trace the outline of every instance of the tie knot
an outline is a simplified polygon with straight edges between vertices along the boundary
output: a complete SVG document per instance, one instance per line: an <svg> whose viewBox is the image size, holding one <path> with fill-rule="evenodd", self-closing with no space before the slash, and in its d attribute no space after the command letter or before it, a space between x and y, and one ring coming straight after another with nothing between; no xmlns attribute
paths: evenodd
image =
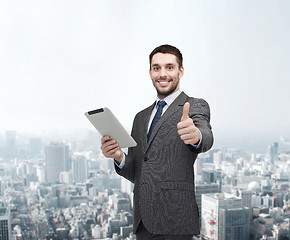
<svg viewBox="0 0 290 240"><path fill-rule="evenodd" d="M163 110L163 108L166 104L167 103L163 100L159 100L157 104L159 109L160 106L162 108Z"/></svg>

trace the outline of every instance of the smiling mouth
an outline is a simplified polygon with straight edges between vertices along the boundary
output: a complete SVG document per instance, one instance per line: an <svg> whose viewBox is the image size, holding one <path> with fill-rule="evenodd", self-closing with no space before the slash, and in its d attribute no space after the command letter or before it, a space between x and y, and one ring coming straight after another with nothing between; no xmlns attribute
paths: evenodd
<svg viewBox="0 0 290 240"><path fill-rule="evenodd" d="M162 86L166 86L173 80L171 79L167 80L157 80L158 83Z"/></svg>

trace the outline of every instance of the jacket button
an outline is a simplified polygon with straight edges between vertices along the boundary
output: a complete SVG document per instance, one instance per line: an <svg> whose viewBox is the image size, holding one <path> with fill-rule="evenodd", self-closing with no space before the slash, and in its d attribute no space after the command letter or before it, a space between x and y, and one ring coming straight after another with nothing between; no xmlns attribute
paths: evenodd
<svg viewBox="0 0 290 240"><path fill-rule="evenodd" d="M148 157L145 156L144 159L144 161L148 161Z"/></svg>

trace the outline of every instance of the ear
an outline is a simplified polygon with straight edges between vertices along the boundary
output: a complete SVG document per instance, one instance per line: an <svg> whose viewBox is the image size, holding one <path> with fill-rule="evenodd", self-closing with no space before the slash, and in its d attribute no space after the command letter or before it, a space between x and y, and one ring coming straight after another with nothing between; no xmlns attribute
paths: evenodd
<svg viewBox="0 0 290 240"><path fill-rule="evenodd" d="M181 78L184 74L184 68L182 65L179 69L179 77Z"/></svg>

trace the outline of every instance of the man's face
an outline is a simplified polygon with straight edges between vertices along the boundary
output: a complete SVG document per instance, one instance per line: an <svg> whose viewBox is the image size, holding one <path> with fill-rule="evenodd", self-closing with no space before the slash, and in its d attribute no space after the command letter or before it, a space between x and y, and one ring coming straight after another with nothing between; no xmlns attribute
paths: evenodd
<svg viewBox="0 0 290 240"><path fill-rule="evenodd" d="M152 80L152 82L157 91L158 96L160 99L164 99L164 98L172 93L177 91L179 88L179 79L183 76L184 70L182 66L180 68L179 66L175 55L167 53L163 54L164 53L157 53L152 57L151 64L151 68L149 72Z"/></svg>

